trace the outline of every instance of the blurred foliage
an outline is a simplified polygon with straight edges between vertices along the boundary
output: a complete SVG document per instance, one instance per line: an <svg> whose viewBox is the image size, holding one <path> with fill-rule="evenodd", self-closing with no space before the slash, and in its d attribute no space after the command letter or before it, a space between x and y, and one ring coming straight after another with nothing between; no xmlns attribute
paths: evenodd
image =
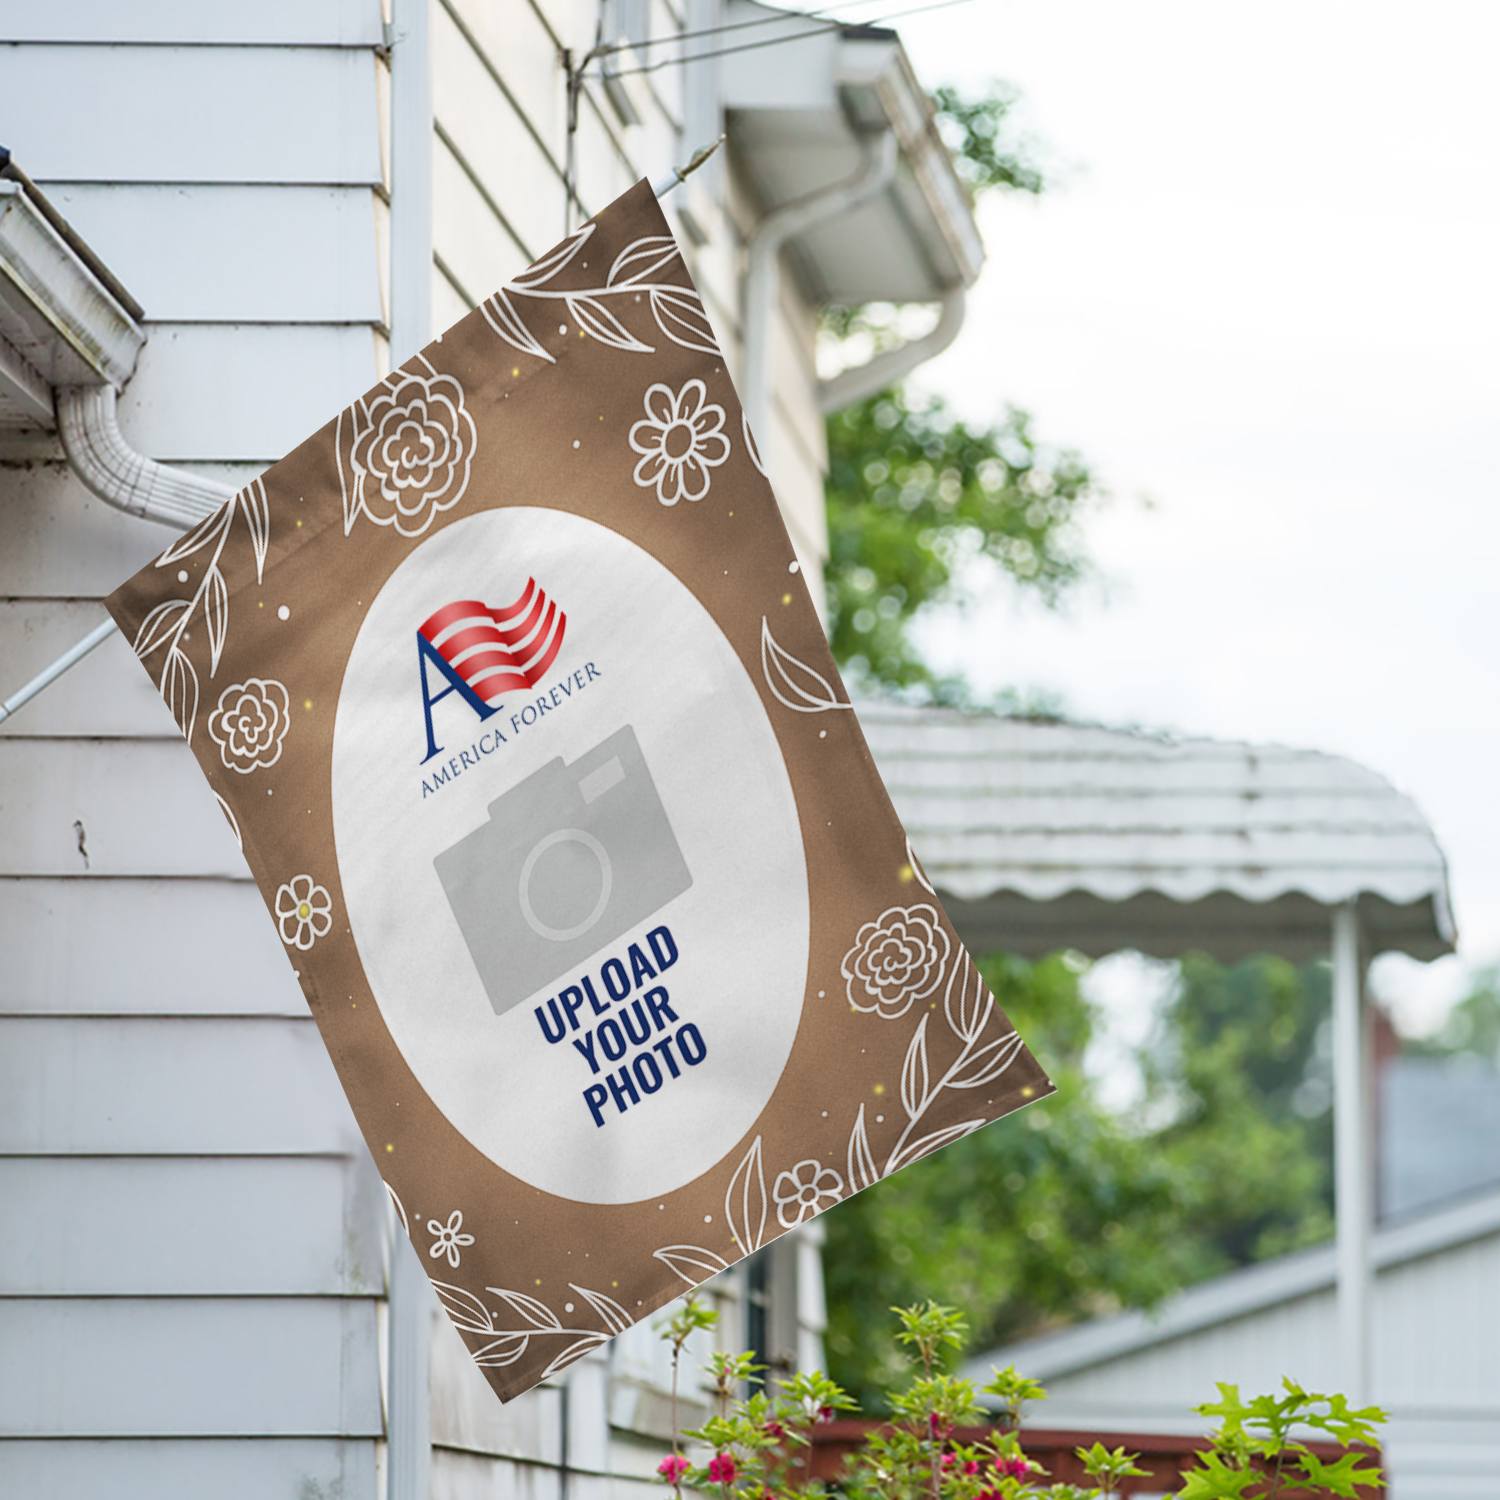
<svg viewBox="0 0 1500 1500"><path fill-rule="evenodd" d="M1016 136L1011 119L1020 98L1017 90L1004 82L993 81L984 93L971 97L950 86L939 86L932 95L939 131L955 160L958 171L975 196L999 187L1034 195L1041 193L1046 183L1033 146Z"/></svg>
<svg viewBox="0 0 1500 1500"><path fill-rule="evenodd" d="M1328 972L1263 958L1228 969L1200 957L1182 962L1176 987L1138 1059L1139 1099L1126 1115L1109 1106L1085 1065L1100 1025L1081 985L1085 961L1062 954L1034 964L993 956L982 965L993 988L1059 1088L1057 1094L1001 1129L980 1131L828 1214L829 1360L838 1378L867 1398L900 1373L881 1328L886 1308L938 1294L967 1308L980 1348L1119 1307L1148 1306L1193 1280L1326 1237L1331 1232L1329 1066L1318 1036L1328 1017ZM852 680L912 697L967 701L963 679L938 675L923 658L912 629L926 609L964 607L976 588L1004 585L1053 605L1087 572L1082 527L1100 491L1082 458L1038 441L1030 417L1012 408L980 424L961 419L942 399L891 388L829 419L827 599L833 652ZM1041 192L1044 174L1013 128L1014 92L998 84L977 98L938 90L939 125L972 191ZM898 342L904 310L878 307L834 310L824 329L847 364ZM1476 1002L1472 1024L1500 1043L1500 1002L1489 1012Z"/></svg>
<svg viewBox="0 0 1500 1500"><path fill-rule="evenodd" d="M1479 1059L1494 1067L1500 1067L1500 967L1490 966L1478 970L1471 976L1469 993L1454 1006L1438 1029L1431 1035L1407 1041L1402 1049L1412 1055L1432 1057L1469 1057Z"/></svg>
<svg viewBox="0 0 1500 1500"><path fill-rule="evenodd" d="M1093 491L1089 471L1074 454L1048 452L1036 442L1028 416L1014 409L996 426L975 426L961 420L936 396L918 397L898 387L838 414L829 420L830 467L827 482L829 558L825 576L830 636L836 658L855 679L903 689L918 687L947 702L965 697L961 682L934 675L911 638L910 627L920 610L937 603L963 603L963 578L978 562L992 565L1018 584L1051 603L1078 578L1084 564L1075 518Z"/></svg>
<svg viewBox="0 0 1500 1500"><path fill-rule="evenodd" d="M826 1219L830 1368L865 1399L894 1377L890 1352L879 1334L881 1309L939 1291L968 1309L980 1348L1123 1307L1148 1307L1179 1287L1248 1261L1325 1238L1331 1233L1327 1063L1316 1037L1327 1022L1329 983L1324 965L1300 971L1276 959L1257 959L1227 970L1201 957L1189 958L1140 1060L1142 1097L1126 1115L1107 1107L1084 1065L1100 1021L1081 988L1084 961L1060 954L1036 963L995 956L982 964L987 979L1059 1090L1000 1129L982 1130L831 1211Z"/></svg>
<svg viewBox="0 0 1500 1500"><path fill-rule="evenodd" d="M1098 491L1087 466L1076 454L1039 443L1029 415L1012 407L988 423L963 421L943 399L895 386L829 418L827 504L830 550L825 576L830 633L835 656L854 680L947 701L963 701L968 693L961 678L935 675L913 643L910 628L923 609L968 601L976 579L1000 577L1053 604L1084 571L1079 514ZM1017 95L996 83L978 97L941 87L933 97L939 129L955 154L958 170L975 195L994 190L1037 194L1044 178L1030 148L1014 134L1011 119ZM824 320L825 337L842 345L841 362L857 363L901 340L902 309L865 307L832 309Z"/></svg>

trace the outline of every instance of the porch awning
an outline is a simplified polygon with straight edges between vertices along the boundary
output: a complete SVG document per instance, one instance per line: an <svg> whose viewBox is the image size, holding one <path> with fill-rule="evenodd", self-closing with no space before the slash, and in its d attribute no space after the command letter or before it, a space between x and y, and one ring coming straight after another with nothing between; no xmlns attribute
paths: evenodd
<svg viewBox="0 0 1500 1500"><path fill-rule="evenodd" d="M1354 904L1370 954L1396 950L1424 960L1452 951L1455 939L1445 861L1431 829L1414 803L1375 772L1339 756L1273 745L1169 737L1076 724L875 703L859 704L861 723L911 840L960 932L971 945L1034 956L1066 946L1095 956L1130 948L1165 957L1197 949L1229 961L1262 950L1298 960L1327 954L1331 908Z"/></svg>

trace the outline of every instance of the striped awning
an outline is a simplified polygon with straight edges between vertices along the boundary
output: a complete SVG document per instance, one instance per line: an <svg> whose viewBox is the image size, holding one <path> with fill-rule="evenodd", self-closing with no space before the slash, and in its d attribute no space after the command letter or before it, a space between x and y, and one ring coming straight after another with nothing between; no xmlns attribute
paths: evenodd
<svg viewBox="0 0 1500 1500"><path fill-rule="evenodd" d="M1309 750L1206 739L1179 739L1081 724L864 702L857 706L873 754L918 854L960 931L972 946L1036 955L1067 946L1095 956L1128 948L1165 957L1199 949L1227 960L1266 951L1298 960L1328 952L1331 910L1354 902L1371 955L1393 950L1426 959L1451 951L1455 938L1443 852L1417 806L1379 775L1350 760Z"/></svg>

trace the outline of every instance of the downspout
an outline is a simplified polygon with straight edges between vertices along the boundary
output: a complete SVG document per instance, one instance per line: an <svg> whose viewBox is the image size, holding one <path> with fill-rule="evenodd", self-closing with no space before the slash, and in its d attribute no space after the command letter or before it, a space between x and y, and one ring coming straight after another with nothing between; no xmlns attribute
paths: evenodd
<svg viewBox="0 0 1500 1500"><path fill-rule="evenodd" d="M112 385L63 387L54 394L56 422L69 466L89 491L109 505L128 514L186 530L233 497L232 488L186 471L161 464L132 448L117 423L117 392ZM118 631L113 619L107 619L0 703L1 724Z"/></svg>
<svg viewBox="0 0 1500 1500"><path fill-rule="evenodd" d="M862 165L853 176L772 211L761 221L749 239L745 290L744 353L742 390L751 432L755 434L764 454L768 454L770 401L768 374L770 331L780 287L780 253L790 240L821 223L848 212L882 191L894 178L897 160L897 140L893 131L885 130L865 140Z"/></svg>
<svg viewBox="0 0 1500 1500"><path fill-rule="evenodd" d="M130 515L186 530L207 517L235 493L230 486L160 463L133 449L118 425L116 389L109 385L60 387L55 393L56 423L68 463L85 487L105 503Z"/></svg>
<svg viewBox="0 0 1500 1500"><path fill-rule="evenodd" d="M914 369L947 349L954 341L963 325L966 311L966 290L960 285L947 291L942 298L937 323L927 334L903 343L820 383L818 390L819 409L825 416L853 405L902 380Z"/></svg>

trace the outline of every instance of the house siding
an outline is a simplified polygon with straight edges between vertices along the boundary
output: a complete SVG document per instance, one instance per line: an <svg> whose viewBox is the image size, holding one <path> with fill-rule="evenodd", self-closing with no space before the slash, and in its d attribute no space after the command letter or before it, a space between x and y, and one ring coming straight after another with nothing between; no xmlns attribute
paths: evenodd
<svg viewBox="0 0 1500 1500"><path fill-rule="evenodd" d="M1493 1233L1380 1271L1371 1326L1374 1332L1371 1397L1391 1413L1383 1444L1392 1500L1491 1500L1500 1463L1500 1387L1495 1374L1494 1349L1500 1345L1500 1235ZM1328 1289L1193 1331L1073 1372L1044 1378L1050 1396L1038 1418L1050 1426L1100 1430L1176 1432L1195 1429L1192 1408L1213 1396L1215 1380L1233 1378L1246 1394L1277 1389L1286 1374L1312 1389L1340 1389L1335 1293ZM1024 1361L1024 1345L1009 1352Z"/></svg>
<svg viewBox="0 0 1500 1500"><path fill-rule="evenodd" d="M387 1248L384 1197L290 968L225 824L158 698L116 636L0 732L0 940L8 962L0 1003L0 1493L61 1499L376 1495L382 1456L381 1343ZM149 341L119 409L126 437L140 450L239 486L373 381L383 355L381 80L379 5L336 0L209 6L148 0L128 6L83 1L66 7L0 4L0 81L17 158L147 309ZM0 453L0 623L8 678L20 681L97 623L102 596L162 548L172 533L112 511L87 495L50 445Z"/></svg>
<svg viewBox="0 0 1500 1500"><path fill-rule="evenodd" d="M383 1491L388 1219L381 1190L284 954L228 831L159 698L116 636L0 730L0 942L8 960L0 1019L0 1493L72 1497L373 1497ZM148 342L119 408L124 433L137 449L238 488L375 380L387 362L390 83L379 0L77 1L65 7L0 0L0 76L17 158L146 309ZM562 233L565 115L559 49L593 41L593 0L431 0L434 332ZM501 1408L433 1301L431 1495L559 1497L567 1463L569 1500L647 1492L664 1439L666 1365L650 1328L637 1329L526 1399ZM14 437L0 453L0 621L8 680L21 681L93 627L104 595L158 552L172 533L113 511L83 491L52 443ZM821 427L811 406L813 313L788 289L773 340L774 416L762 443L810 584L821 577ZM581 100L575 223L637 179L682 159L683 79L671 68L629 85L644 122L626 127L597 85ZM723 161L691 197L697 236L680 235L733 369L739 360L739 285L748 212ZM815 1348L822 1311L786 1298L791 1346ZM726 1347L742 1341L739 1279L719 1286ZM655 0L657 33L685 24L675 6ZM693 25L711 24L715 5L694 0ZM697 1340L687 1368L706 1361L708 1340Z"/></svg>

